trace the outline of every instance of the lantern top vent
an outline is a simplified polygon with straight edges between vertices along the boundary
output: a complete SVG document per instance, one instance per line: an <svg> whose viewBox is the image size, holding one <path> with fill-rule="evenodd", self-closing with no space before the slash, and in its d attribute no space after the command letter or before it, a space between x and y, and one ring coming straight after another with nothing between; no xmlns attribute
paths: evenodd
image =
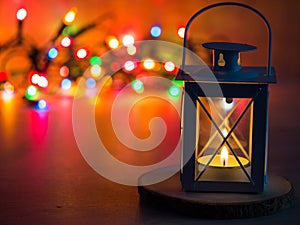
<svg viewBox="0 0 300 225"><path fill-rule="evenodd" d="M245 44L226 42L210 42L202 44L204 48L212 49L214 54L213 67L214 71L235 72L241 70L242 66L241 68L240 52L245 52L252 51L257 49L256 47L251 45Z"/></svg>

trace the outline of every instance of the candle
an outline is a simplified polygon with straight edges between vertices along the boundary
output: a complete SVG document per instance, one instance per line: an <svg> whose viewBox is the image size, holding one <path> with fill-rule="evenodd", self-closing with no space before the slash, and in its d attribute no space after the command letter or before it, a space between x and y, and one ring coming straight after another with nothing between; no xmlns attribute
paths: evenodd
<svg viewBox="0 0 300 225"><path fill-rule="evenodd" d="M227 147L225 146L224 145L221 149L221 152L215 156L209 165L210 167L223 168L229 168L240 167L240 165L234 155L230 155ZM203 165L207 165L212 156L213 155L206 155L199 157L197 160L199 164ZM242 165L245 167L249 165L249 160L244 157L238 156L238 158Z"/></svg>

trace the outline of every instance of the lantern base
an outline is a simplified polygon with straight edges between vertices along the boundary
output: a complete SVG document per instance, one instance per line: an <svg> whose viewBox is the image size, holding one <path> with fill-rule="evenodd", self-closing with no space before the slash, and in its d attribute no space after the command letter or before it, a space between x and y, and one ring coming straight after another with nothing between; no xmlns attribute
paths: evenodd
<svg viewBox="0 0 300 225"><path fill-rule="evenodd" d="M157 207L161 210L166 210L180 213L188 216L215 219L223 219L246 218L263 216L273 214L291 206L294 201L294 191L291 183L282 177L271 175L268 179L268 183L265 188L264 192L256 194L240 193L219 193L197 192L186 192L182 190L180 180L180 174L178 173L162 182L156 184L145 186L139 186L138 189L142 203L156 207ZM165 168L150 173L169 173L170 168ZM140 179L141 182L143 179L147 180L148 174L143 175Z"/></svg>

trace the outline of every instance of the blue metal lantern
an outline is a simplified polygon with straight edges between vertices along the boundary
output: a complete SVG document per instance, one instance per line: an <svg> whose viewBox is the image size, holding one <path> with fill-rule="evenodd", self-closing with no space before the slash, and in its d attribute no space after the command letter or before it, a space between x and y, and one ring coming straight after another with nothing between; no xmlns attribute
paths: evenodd
<svg viewBox="0 0 300 225"><path fill-rule="evenodd" d="M183 103L182 128L182 162L180 175L182 188L187 191L236 192L262 192L267 179L268 95L269 83L276 83L275 71L271 66L272 40L271 28L265 17L257 10L247 5L231 2L224 2L211 5L202 9L192 16L188 22L185 31L182 64L176 79L185 81ZM260 16L268 27L269 36L268 67L242 67L240 60L241 52L254 51L256 47L245 44L222 42L203 43L203 47L213 50L213 66L212 70L213 76L208 76L202 65L186 65L186 48L188 30L193 20L205 11L220 6L236 6L246 8Z"/></svg>

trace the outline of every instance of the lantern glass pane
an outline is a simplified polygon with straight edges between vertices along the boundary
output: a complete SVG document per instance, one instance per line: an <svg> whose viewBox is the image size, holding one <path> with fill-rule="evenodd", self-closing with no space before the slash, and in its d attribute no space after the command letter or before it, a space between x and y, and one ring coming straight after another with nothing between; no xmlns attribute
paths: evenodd
<svg viewBox="0 0 300 225"><path fill-rule="evenodd" d="M199 97L196 104L197 114L196 140L195 161L195 180L201 181L215 181L238 182L250 182L251 178L252 136L253 104L250 98L227 98L217 97L211 98L203 97Z"/></svg>

